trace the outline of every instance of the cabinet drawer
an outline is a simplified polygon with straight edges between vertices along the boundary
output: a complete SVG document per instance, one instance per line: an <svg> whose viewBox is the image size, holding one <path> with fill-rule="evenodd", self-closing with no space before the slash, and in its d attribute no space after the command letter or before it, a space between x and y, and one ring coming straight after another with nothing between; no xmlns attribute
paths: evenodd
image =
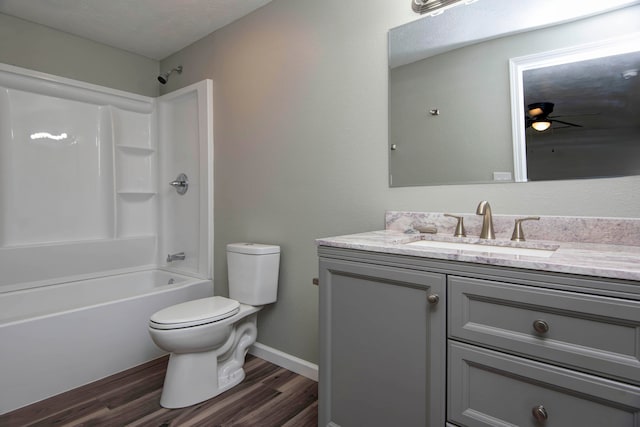
<svg viewBox="0 0 640 427"><path fill-rule="evenodd" d="M448 421L469 427L486 426L510 426L533 427L546 426L615 427L640 427L640 387L608 380L558 367L461 343L450 342L449 350Z"/></svg>
<svg viewBox="0 0 640 427"><path fill-rule="evenodd" d="M449 311L448 333L450 338L475 343L541 360L595 373L635 384L640 384L640 302L636 301L546 289L454 276L449 276Z"/></svg>

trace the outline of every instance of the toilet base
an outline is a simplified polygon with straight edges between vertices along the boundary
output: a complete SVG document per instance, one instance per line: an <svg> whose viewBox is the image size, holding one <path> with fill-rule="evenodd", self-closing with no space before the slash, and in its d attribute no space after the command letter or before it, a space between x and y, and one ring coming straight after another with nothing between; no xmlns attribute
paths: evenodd
<svg viewBox="0 0 640 427"><path fill-rule="evenodd" d="M171 353L160 402L161 407L170 409L181 408L194 405L212 398L237 385L245 379L245 373L243 367L245 357L249 347L256 341L257 333L255 314L239 322L227 343L219 349L208 351L189 353Z"/></svg>
<svg viewBox="0 0 640 427"><path fill-rule="evenodd" d="M160 401L162 407L170 409L188 407L214 397L233 387L243 381L245 377L245 370L241 368L223 379L218 378L217 361L217 355L215 351L201 353L183 354L171 354Z"/></svg>

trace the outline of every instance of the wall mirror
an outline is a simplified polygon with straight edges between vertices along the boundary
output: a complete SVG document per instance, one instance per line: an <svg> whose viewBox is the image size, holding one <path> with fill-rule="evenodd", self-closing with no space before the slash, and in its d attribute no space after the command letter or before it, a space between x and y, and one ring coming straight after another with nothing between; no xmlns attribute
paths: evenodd
<svg viewBox="0 0 640 427"><path fill-rule="evenodd" d="M568 64L590 59L574 55L576 47L590 46L593 59L600 62L592 66L613 70L614 56L595 52L594 46L605 45L604 50L618 49L608 42L637 36L640 31L640 2L619 0L597 5L573 0L558 2L543 0L531 4L501 0L480 0L472 4L453 8L438 16L422 18L389 31L389 183L391 187L402 186L481 183L583 178L640 174L637 162L622 173L614 155L621 150L609 141L619 141L622 128L638 130L639 77L623 78L621 72L636 69L632 62L638 58L625 58L624 70L616 71L618 81L626 85L624 95L629 105L635 105L636 111L616 115L616 120L623 116L632 117L635 123L612 123L600 128L598 138L594 137L595 128L584 126L571 129L560 126L561 122L593 122L606 116L602 108L585 107L593 102L580 97L584 90L571 94L567 88L577 84L570 74L562 98L573 98L573 105L583 105L584 109L567 109L556 85L554 99L542 92L531 101L524 91L524 84L542 78L542 87L552 81L561 86L562 79L557 72L565 72ZM534 133L525 115L525 103L546 102L555 104L553 113L547 115L555 125L544 132L536 132L535 153L544 167L526 167L527 136ZM567 154L567 145L585 148L596 155L584 155L608 160L609 168L591 168L576 157ZM557 174L558 169L570 169L556 161L562 157L585 164L579 175ZM511 84L516 69L523 75L521 99L511 100L516 83ZM638 133L626 139L625 149L632 149L638 159ZM619 94L599 95L612 104L621 102ZM561 136L565 141L562 150L553 147ZM551 53L565 58L550 61ZM631 158L628 150L623 158Z"/></svg>
<svg viewBox="0 0 640 427"><path fill-rule="evenodd" d="M514 149L514 173L516 182L559 179L570 179L640 175L640 33L624 37L516 58L510 59L512 121Z"/></svg>

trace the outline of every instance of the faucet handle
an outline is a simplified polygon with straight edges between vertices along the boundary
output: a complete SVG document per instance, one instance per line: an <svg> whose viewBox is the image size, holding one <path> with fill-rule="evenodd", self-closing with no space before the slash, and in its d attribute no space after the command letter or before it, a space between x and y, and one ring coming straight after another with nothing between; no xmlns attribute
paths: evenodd
<svg viewBox="0 0 640 427"><path fill-rule="evenodd" d="M464 226L463 219L465 219L461 216L454 215L445 213L444 216L449 217L455 218L458 220L454 234L454 237L466 237L466 232Z"/></svg>
<svg viewBox="0 0 640 427"><path fill-rule="evenodd" d="M525 241L525 237L523 231L521 223L524 221L531 220L538 220L541 218L539 217L527 217L523 218L517 219L516 218L514 226L514 230L511 239L513 241Z"/></svg>

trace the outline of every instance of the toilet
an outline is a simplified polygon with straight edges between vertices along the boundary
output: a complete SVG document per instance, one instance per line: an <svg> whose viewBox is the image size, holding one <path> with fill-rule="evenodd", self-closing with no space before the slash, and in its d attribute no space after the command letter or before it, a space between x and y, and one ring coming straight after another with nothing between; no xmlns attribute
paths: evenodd
<svg viewBox="0 0 640 427"><path fill-rule="evenodd" d="M243 366L247 350L257 339L257 313L264 305L276 302L280 253L279 246L248 243L227 244L227 258L230 298L215 296L190 301L165 308L153 314L149 321L149 333L156 346L170 353L170 357L160 402L164 408L180 408L190 406L216 396L240 383L245 377Z"/></svg>

